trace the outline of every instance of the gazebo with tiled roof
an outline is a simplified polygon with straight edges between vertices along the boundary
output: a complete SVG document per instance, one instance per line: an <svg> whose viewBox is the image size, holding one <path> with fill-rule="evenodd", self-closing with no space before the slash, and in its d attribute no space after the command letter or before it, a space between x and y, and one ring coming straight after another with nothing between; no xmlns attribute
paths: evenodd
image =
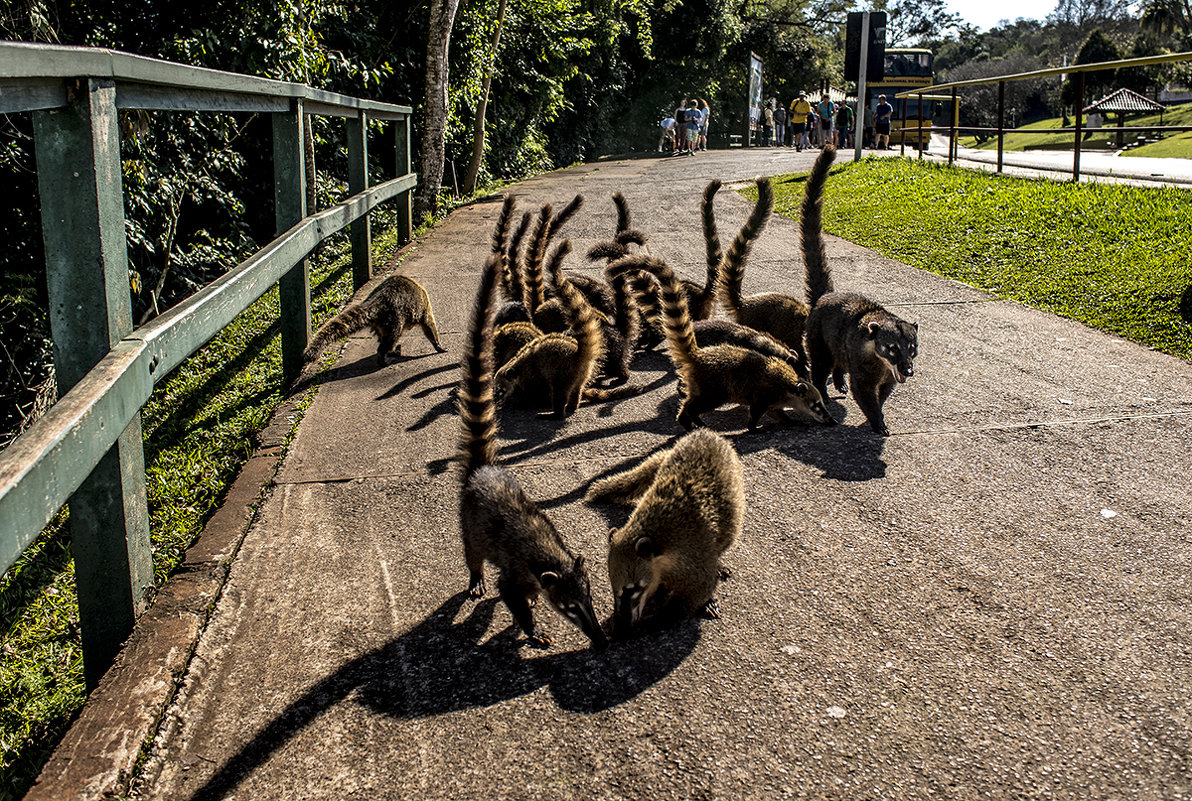
<svg viewBox="0 0 1192 801"><path fill-rule="evenodd" d="M1098 100L1082 109L1083 113L1118 114L1118 128L1124 127L1126 114L1133 114L1163 112L1165 106L1127 88L1121 88ZM1116 144L1119 149L1122 145L1122 131L1118 130L1116 137Z"/></svg>

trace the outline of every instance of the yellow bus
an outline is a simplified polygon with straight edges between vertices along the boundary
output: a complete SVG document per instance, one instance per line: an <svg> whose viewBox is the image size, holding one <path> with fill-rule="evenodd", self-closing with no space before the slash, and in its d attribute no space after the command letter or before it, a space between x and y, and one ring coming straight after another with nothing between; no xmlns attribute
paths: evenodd
<svg viewBox="0 0 1192 801"><path fill-rule="evenodd" d="M924 48L887 48L885 52L884 77L881 81L867 82L866 99L867 114L866 119L867 135L871 135L874 111L879 103L878 97L883 94L894 110L891 121L890 147L905 145L925 150L930 139L932 119L946 107L946 102L941 103L937 96L925 97L923 103L923 128L919 130L919 104L916 98L896 99L897 92L933 85L934 79L932 51ZM907 130L903 130L904 107Z"/></svg>

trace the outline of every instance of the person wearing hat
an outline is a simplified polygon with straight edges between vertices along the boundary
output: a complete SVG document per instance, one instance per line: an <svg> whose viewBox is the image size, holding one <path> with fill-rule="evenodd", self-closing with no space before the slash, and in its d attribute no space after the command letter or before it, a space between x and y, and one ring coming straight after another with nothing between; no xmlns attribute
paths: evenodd
<svg viewBox="0 0 1192 801"><path fill-rule="evenodd" d="M811 105L807 100L805 92L800 92L798 96L792 103L790 107L790 120L792 131L792 142L799 152L810 144L807 133L807 123L808 117L811 113Z"/></svg>

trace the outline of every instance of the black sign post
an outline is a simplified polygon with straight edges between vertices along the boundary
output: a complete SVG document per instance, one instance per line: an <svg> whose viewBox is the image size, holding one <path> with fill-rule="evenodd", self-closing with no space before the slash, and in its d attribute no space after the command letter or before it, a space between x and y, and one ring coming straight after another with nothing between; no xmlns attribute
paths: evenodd
<svg viewBox="0 0 1192 801"><path fill-rule="evenodd" d="M886 12L849 12L847 20L846 31L845 79L858 81L857 106L854 125L854 161L860 160L863 140L865 111L867 107L866 96L866 80L881 81L884 77L885 38L887 19ZM867 43L867 47L862 47L862 42Z"/></svg>

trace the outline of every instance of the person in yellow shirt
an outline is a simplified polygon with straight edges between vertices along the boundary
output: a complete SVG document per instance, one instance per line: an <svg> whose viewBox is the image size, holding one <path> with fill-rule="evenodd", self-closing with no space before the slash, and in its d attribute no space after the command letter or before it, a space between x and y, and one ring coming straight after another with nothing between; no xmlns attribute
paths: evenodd
<svg viewBox="0 0 1192 801"><path fill-rule="evenodd" d="M797 98L790 105L790 122L792 130L792 140L798 151L802 151L805 146L810 148L810 143L807 132L807 126L808 116L811 112L811 105L808 101L805 92L800 92Z"/></svg>

